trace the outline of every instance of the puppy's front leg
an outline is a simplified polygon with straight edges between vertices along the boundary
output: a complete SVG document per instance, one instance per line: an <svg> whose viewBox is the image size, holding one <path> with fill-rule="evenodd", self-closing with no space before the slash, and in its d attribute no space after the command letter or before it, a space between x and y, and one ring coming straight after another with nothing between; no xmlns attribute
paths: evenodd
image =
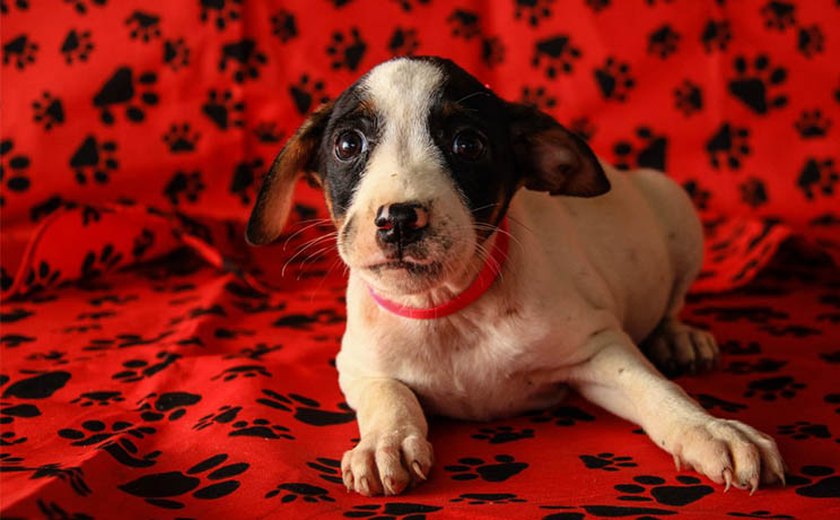
<svg viewBox="0 0 840 520"><path fill-rule="evenodd" d="M349 401L355 404L361 440L355 447L344 454L341 465L344 483L348 488L367 496L382 494L390 495L399 494L413 481L425 481L433 461L432 445L427 441L427 423L417 398L408 387L396 380L382 378L378 379L359 379L346 383L345 390Z"/></svg>
<svg viewBox="0 0 840 520"><path fill-rule="evenodd" d="M678 386L661 376L644 357L624 332L616 330L606 330L591 336L586 348L595 354L585 362L573 368L568 377L570 382L582 395L617 415L641 425L655 443L673 455L678 468L685 462L717 483L756 490L759 484L784 483L784 464L777 447L772 438L741 422L712 417Z"/></svg>

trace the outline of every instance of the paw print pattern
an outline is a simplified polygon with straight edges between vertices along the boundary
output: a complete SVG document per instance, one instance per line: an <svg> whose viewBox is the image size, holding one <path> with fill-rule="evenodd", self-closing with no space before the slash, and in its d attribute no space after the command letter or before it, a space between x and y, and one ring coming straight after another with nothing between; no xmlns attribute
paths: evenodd
<svg viewBox="0 0 840 520"><path fill-rule="evenodd" d="M752 177L739 185L739 191L743 202L749 206L755 208L759 207L767 203L768 201L767 189L765 184L760 178Z"/></svg>
<svg viewBox="0 0 840 520"><path fill-rule="evenodd" d="M602 11L610 6L611 0L585 0L585 4L592 9L595 13Z"/></svg>
<svg viewBox="0 0 840 520"><path fill-rule="evenodd" d="M112 244L106 244L98 253L94 250L88 251L83 260L81 267L81 272L83 277L91 278L100 276L106 272L112 270L120 263L123 258L122 253L116 251Z"/></svg>
<svg viewBox="0 0 840 520"><path fill-rule="evenodd" d="M805 421L798 421L791 424L778 426L777 431L779 435L790 437L795 440L805 440L813 438L824 439L831 439L832 435L828 427L823 424L816 424Z"/></svg>
<svg viewBox="0 0 840 520"><path fill-rule="evenodd" d="M549 19L552 15L552 6L555 0L515 0L515 8L514 15L517 20L524 19L533 27L537 27L541 21Z"/></svg>
<svg viewBox="0 0 840 520"><path fill-rule="evenodd" d="M562 406L554 409L531 412L524 414L529 418L531 422L540 423L545 423L552 422L558 426L573 426L580 422L591 422L595 420L595 417L576 407L570 406Z"/></svg>
<svg viewBox="0 0 840 520"><path fill-rule="evenodd" d="M544 86L524 86L521 91L520 102L524 104L532 106L542 111L553 109L557 104L557 99L549 94Z"/></svg>
<svg viewBox="0 0 840 520"><path fill-rule="evenodd" d="M37 124L41 125L47 131L51 130L54 126L61 125L65 122L65 113L62 101L58 98L54 97L50 92L44 91L41 96L32 102L33 113L33 121Z"/></svg>
<svg viewBox="0 0 840 520"><path fill-rule="evenodd" d="M255 193L256 181L258 173L261 173L264 167L264 163L261 158L257 158L251 161L244 161L237 164L232 175L230 187L230 193L240 199L243 205L250 205Z"/></svg>
<svg viewBox="0 0 840 520"><path fill-rule="evenodd" d="M164 351L159 351L152 360L136 359L127 361L121 364L125 370L118 372L111 378L124 383L130 383L139 381L150 377L164 370L174 364L177 360L181 358L181 355Z"/></svg>
<svg viewBox="0 0 840 520"><path fill-rule="evenodd" d="M651 502L671 506L683 506L694 503L715 491L712 487L702 484L700 479L692 476L685 476L681 475L676 477L679 485L666 485L665 479L655 476L643 476L633 477L633 484L620 484L613 487L624 495L618 497L619 500L638 502Z"/></svg>
<svg viewBox="0 0 840 520"><path fill-rule="evenodd" d="M728 47L732 39L731 24L728 20L717 20L711 19L707 21L701 34L701 41L706 52L710 53L714 51L725 51Z"/></svg>
<svg viewBox="0 0 840 520"><path fill-rule="evenodd" d="M141 412L140 415L143 420L147 422L154 422L166 419L170 421L174 421L183 417L187 411L187 407L197 404L201 399L201 395L185 392L166 392L162 394L153 393L148 395L139 401L137 411Z"/></svg>
<svg viewBox="0 0 840 520"><path fill-rule="evenodd" d="M4 188L16 193L22 193L28 191L31 185L28 170L31 164L31 161L28 155L14 153L14 142L10 139L4 139L0 144L0 182ZM1 195L0 196L0 207L5 203Z"/></svg>
<svg viewBox="0 0 840 520"><path fill-rule="evenodd" d="M163 43L163 62L173 70L176 71L189 65L190 61L190 50L186 45L184 38L178 38L176 39L166 39Z"/></svg>
<svg viewBox="0 0 840 520"><path fill-rule="evenodd" d="M240 7L243 0L200 0L201 11L200 12L200 20L204 23L211 21L219 31L223 30L227 27L229 23L240 19Z"/></svg>
<svg viewBox="0 0 840 520"><path fill-rule="evenodd" d="M556 78L558 71L569 75L573 70L575 61L579 60L582 55L580 49L573 44L569 36L564 34L560 34L546 39L538 40L535 46L535 51L532 60L532 66L538 68L545 62L545 73L548 78Z"/></svg>
<svg viewBox="0 0 840 520"><path fill-rule="evenodd" d="M229 63L233 64L230 68L233 74L233 78L236 83L242 83L249 79L255 79L259 77L259 68L263 66L267 63L267 58L265 54L257 48L257 44L255 40L249 38L245 38L239 41L222 46L222 55L219 65L219 71L226 72L229 68Z"/></svg>
<svg viewBox="0 0 840 520"><path fill-rule="evenodd" d="M200 134L192 131L190 123L185 122L181 124L173 123L167 133L163 135L163 140L171 153L182 153L194 151L196 144L200 137Z"/></svg>
<svg viewBox="0 0 840 520"><path fill-rule="evenodd" d="M470 505L506 504L519 503L524 503L528 500L523 499L512 493L465 493L456 498L449 500L454 503L465 502Z"/></svg>
<svg viewBox="0 0 840 520"><path fill-rule="evenodd" d="M798 475L793 475L788 478L788 485L796 488L796 493L802 496L813 498L840 498L840 477L834 468L820 465L809 465L801 467L801 473L806 476Z"/></svg>
<svg viewBox="0 0 840 520"><path fill-rule="evenodd" d="M129 35L131 39L139 39L146 43L161 36L160 21L160 16L150 13L137 10L126 18L125 23L129 30Z"/></svg>
<svg viewBox="0 0 840 520"><path fill-rule="evenodd" d="M81 395L70 402L73 404L78 404L82 407L101 406L108 406L115 403L125 402L125 399L120 391L95 391L79 394Z"/></svg>
<svg viewBox="0 0 840 520"><path fill-rule="evenodd" d="M277 128L277 123L270 121L260 121L253 129L253 134L260 143L271 144L275 144L280 143L284 135L282 131Z"/></svg>
<svg viewBox="0 0 840 520"><path fill-rule="evenodd" d="M61 279L61 271L57 269L53 269L48 262L43 260L38 263L37 268L33 267L27 273L24 282L29 291L37 291L52 287Z"/></svg>
<svg viewBox="0 0 840 520"><path fill-rule="evenodd" d="M834 160L830 158L823 159L809 158L802 170L797 180L797 185L808 200L813 200L819 192L828 197L834 193L834 188L840 178L840 174L834 167Z"/></svg>
<svg viewBox="0 0 840 520"><path fill-rule="evenodd" d="M664 59L675 53L680 39L680 35L674 31L672 27L666 24L649 34L647 52L650 54L658 57Z"/></svg>
<svg viewBox="0 0 840 520"><path fill-rule="evenodd" d="M462 458L458 460L458 464L445 466L444 470L451 473L450 477L454 480L470 480L481 479L488 482L502 482L520 473L528 467L528 464L523 462L517 462L512 455L497 455L495 458L495 463L486 463L483 459L471 457Z"/></svg>
<svg viewBox="0 0 840 520"><path fill-rule="evenodd" d="M324 480L336 484L343 484L343 480L341 476L341 464L339 460L322 457L318 457L313 461L307 462L307 466L315 470L319 473L319 477Z"/></svg>
<svg viewBox="0 0 840 520"><path fill-rule="evenodd" d="M211 89L208 93L208 99L202 106L202 111L219 129L224 130L233 127L240 127L243 125L242 114L245 109L245 102L234 100L232 90L226 90L222 91Z"/></svg>
<svg viewBox="0 0 840 520"><path fill-rule="evenodd" d="M289 86L289 93L297 110L300 115L305 115L314 107L312 103L317 101L318 104L326 103L329 99L325 92L325 83L321 80L312 81L308 74L303 74L297 83Z"/></svg>
<svg viewBox="0 0 840 520"><path fill-rule="evenodd" d="M128 67L119 67L96 94L93 100L94 106L99 109L102 122L107 125L113 125L115 121L113 111L116 107L124 105L125 115L129 121L137 123L143 121L146 115L145 108L157 105L159 100L158 95L151 90L157 82L157 75L152 72L146 72L136 77L133 70Z"/></svg>
<svg viewBox="0 0 840 520"><path fill-rule="evenodd" d="M298 36L298 30L296 18L294 14L286 10L281 10L274 14L271 18L272 34L276 37L283 43L287 43Z"/></svg>
<svg viewBox="0 0 840 520"><path fill-rule="evenodd" d="M709 156L712 167L719 170L724 164L731 169L737 169L741 168L742 160L750 154L749 137L750 133L747 128L735 127L726 121L706 143L706 150Z"/></svg>
<svg viewBox="0 0 840 520"><path fill-rule="evenodd" d="M796 24L795 11L795 6L791 3L782 1L770 0L761 8L760 13L764 19L766 28L783 31L791 27Z"/></svg>
<svg viewBox="0 0 840 520"><path fill-rule="evenodd" d="M294 411L294 418L299 421L312 426L328 426L346 423L355 420L355 414L346 403L339 403L337 411L324 410L319 402L313 399L293 393L287 396L265 388L262 392L264 397L258 398L256 402L266 406L288 412Z"/></svg>
<svg viewBox="0 0 840 520"><path fill-rule="evenodd" d="M412 56L418 50L420 43L417 30L412 28L406 28L396 27L388 42L388 50L391 55L396 56Z"/></svg>
<svg viewBox="0 0 840 520"><path fill-rule="evenodd" d="M337 30L332 35L330 44L327 48L327 54L331 60L331 66L335 71L343 68L353 72L357 70L367 50L367 43L363 40L357 27L352 27L347 35Z"/></svg>
<svg viewBox="0 0 840 520"><path fill-rule="evenodd" d="M250 422L242 420L236 422L232 424L232 429L227 435L231 437L239 437L243 436L250 437L256 437L267 440L288 439L295 439L292 435L287 432L291 431L286 427L272 423L266 419L258 418Z"/></svg>
<svg viewBox="0 0 840 520"><path fill-rule="evenodd" d="M604 99L622 102L626 101L627 96L636 84L635 79L630 76L630 68L629 64L616 61L614 57L607 57L604 66L594 69L594 76L597 85Z"/></svg>
<svg viewBox="0 0 840 520"><path fill-rule="evenodd" d="M821 28L817 25L812 25L805 27L799 27L797 34L797 50L807 58L811 58L818 54L821 54L824 50L825 37Z"/></svg>
<svg viewBox="0 0 840 520"><path fill-rule="evenodd" d="M447 22L451 28L451 33L453 37L469 40L481 34L480 23L480 19L477 13L460 9L456 9L447 17Z"/></svg>
<svg viewBox="0 0 840 520"><path fill-rule="evenodd" d="M224 405L218 409L218 411L200 418L198 422L192 428L199 431L209 427L215 424L226 424L235 420L242 409L241 406Z"/></svg>
<svg viewBox="0 0 840 520"><path fill-rule="evenodd" d="M500 65L504 60L505 52L505 48L500 37L492 37L481 38L481 58L483 63L489 67Z"/></svg>
<svg viewBox="0 0 840 520"><path fill-rule="evenodd" d="M91 53L95 47L91 38L91 32L86 30L82 31L78 31L72 28L67 34L62 43L60 51L69 66L76 62L86 62Z"/></svg>
<svg viewBox="0 0 840 520"><path fill-rule="evenodd" d="M756 380L749 382L744 397L758 397L766 401L774 401L779 397L787 399L792 399L798 392L806 387L806 384L797 382L793 377L787 376L779 376Z"/></svg>
<svg viewBox="0 0 840 520"><path fill-rule="evenodd" d="M501 426L494 428L480 428L477 434L472 435L472 438L487 441L491 444L498 444L517 441L534 437L534 430L529 428L517 430L510 426Z"/></svg>
<svg viewBox="0 0 840 520"><path fill-rule="evenodd" d="M39 45L29 39L28 35L23 34L12 39L3 45L3 66L13 64L18 70L22 70L35 63L37 55L39 49Z"/></svg>
<svg viewBox="0 0 840 520"><path fill-rule="evenodd" d="M611 472L619 471L620 468L638 467L631 456L616 456L612 453L606 452L595 455L580 455L579 457L584 464L589 469L593 469Z"/></svg>
<svg viewBox="0 0 840 520"><path fill-rule="evenodd" d="M116 421L109 427L105 422L98 420L89 420L81 423L81 429L70 428L59 430L59 437L70 440L72 446L94 446L107 452L118 462L129 467L140 468L154 465L161 452L156 450L137 458L138 448L130 438L141 439L156 432L154 428L143 426L134 427L131 423L123 421Z"/></svg>
<svg viewBox="0 0 840 520"><path fill-rule="evenodd" d="M771 66L768 56L760 53L751 63L743 56L738 56L734 61L735 76L728 83L728 92L756 114L765 114L772 110L786 106L789 98L784 94L776 94L775 91L787 80L787 71L782 67Z"/></svg>
<svg viewBox="0 0 840 520"><path fill-rule="evenodd" d="M64 2L72 5L77 13L84 15L88 13L88 6L96 6L100 7L105 6L108 0L64 0Z"/></svg>
<svg viewBox="0 0 840 520"><path fill-rule="evenodd" d="M826 117L820 109L804 110L794 124L794 126L802 139L813 139L826 137L826 136L832 125L832 121Z"/></svg>
<svg viewBox="0 0 840 520"><path fill-rule="evenodd" d="M113 141L98 141L94 135L88 135L71 158L69 163L75 174L75 179L79 184L84 185L91 179L97 183L104 184L108 182L112 173L118 168L118 162L114 156L118 145Z"/></svg>
<svg viewBox="0 0 840 520"><path fill-rule="evenodd" d="M383 504L366 504L354 506L342 515L347 518L369 518L377 520L425 520L427 514L433 513L441 510L442 507L422 504L398 502ZM406 3L413 0L399 0ZM429 0L418 0L421 2L426 2Z"/></svg>
<svg viewBox="0 0 840 520"><path fill-rule="evenodd" d="M303 483L285 483L279 485L273 490L266 493L265 498L271 498L282 495L281 502L286 503L293 502L299 498L306 502L312 503L325 502L335 502L335 499L329 496L328 490L314 485Z"/></svg>
<svg viewBox="0 0 840 520"><path fill-rule="evenodd" d="M258 376L271 377L271 373L262 365L241 365L227 368L218 374L212 377L211 380L215 381L220 379L225 382L229 382L241 378L253 378Z"/></svg>
<svg viewBox="0 0 840 520"><path fill-rule="evenodd" d="M619 141L612 147L616 158L616 167L623 169L638 167L651 168L662 171L666 171L667 146L667 137L663 134L657 134L647 127L638 127L635 132L640 144L636 147L629 141Z"/></svg>
<svg viewBox="0 0 840 520"><path fill-rule="evenodd" d="M219 454L202 461L184 472L174 471L146 475L121 485L117 486L123 492L144 499L148 504L167 509L181 509L185 504L175 499L189 493L193 498L204 500L218 499L235 492L240 486L240 482L232 478L248 471L250 464L242 462L220 466L230 457L226 454ZM203 482L204 477L210 482Z"/></svg>
<svg viewBox="0 0 840 520"><path fill-rule="evenodd" d="M178 205L184 202L194 203L198 201L199 197L206 187L203 182L201 172L189 172L177 171L165 186L163 194L169 199L172 204Z"/></svg>
<svg viewBox="0 0 840 520"><path fill-rule="evenodd" d="M687 79L674 90L675 104L677 109L687 116L692 115L701 111L703 107L703 95L700 86Z"/></svg>

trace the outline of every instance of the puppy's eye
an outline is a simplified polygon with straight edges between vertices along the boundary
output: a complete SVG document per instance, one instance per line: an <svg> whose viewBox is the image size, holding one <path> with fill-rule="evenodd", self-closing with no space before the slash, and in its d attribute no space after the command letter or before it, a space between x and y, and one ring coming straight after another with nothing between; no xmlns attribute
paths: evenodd
<svg viewBox="0 0 840 520"><path fill-rule="evenodd" d="M358 130L347 130L339 134L335 142L334 151L337 158L342 161L349 161L359 156L366 149L367 143L365 136Z"/></svg>
<svg viewBox="0 0 840 520"><path fill-rule="evenodd" d="M478 133L472 130L463 130L456 134L452 144L452 152L458 157L467 161L475 161L479 159L484 155L485 149L485 142L483 137Z"/></svg>

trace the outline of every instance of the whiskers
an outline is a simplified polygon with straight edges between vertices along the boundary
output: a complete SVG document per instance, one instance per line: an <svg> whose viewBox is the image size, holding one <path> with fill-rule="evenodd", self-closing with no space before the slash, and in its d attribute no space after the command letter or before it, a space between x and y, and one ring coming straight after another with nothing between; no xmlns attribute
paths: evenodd
<svg viewBox="0 0 840 520"><path fill-rule="evenodd" d="M311 253L300 262L297 262L301 268L305 267L313 258L317 258L325 253L335 246L335 240L338 235L338 231L334 231L320 235L303 243L296 251L284 264L281 269L281 277L285 276L286 269L298 258L308 251ZM312 252L312 248L317 248Z"/></svg>

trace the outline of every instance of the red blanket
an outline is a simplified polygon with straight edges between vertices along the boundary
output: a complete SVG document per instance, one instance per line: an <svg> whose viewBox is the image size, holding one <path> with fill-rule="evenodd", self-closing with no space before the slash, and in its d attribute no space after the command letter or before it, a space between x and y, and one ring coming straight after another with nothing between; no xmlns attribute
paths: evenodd
<svg viewBox="0 0 840 520"><path fill-rule="evenodd" d="M478 1L374 0L141 2L130 0L2 1L2 231L0 281L3 290L0 385L0 461L3 516L56 518L189 516L304 517L320 514L358 518L488 517L661 517L692 512L759 518L819 518L839 515L840 471L837 373L840 308L838 272L815 251L840 260L840 71L839 6L836 1L542 0ZM704 479L672 469L670 459L631 426L577 399L558 409L488 425L436 420L431 426L438 462L430 482L403 497L373 500L343 493L336 462L357 433L352 412L343 403L332 364L343 328L343 271L332 249L302 248L306 241L330 230L325 224L303 229L326 215L318 192L301 185L289 240L259 251L244 246L241 229L266 166L308 111L339 92L374 64L400 53L450 56L505 97L534 103L589 140L599 156L625 167L648 166L665 170L685 186L703 214L708 233L706 264L686 317L713 329L724 347L723 372L680 381L715 414L739 418L777 436L791 469L787 490L763 490L753 498L709 486ZM802 247L757 281L749 283L791 235Z"/></svg>

